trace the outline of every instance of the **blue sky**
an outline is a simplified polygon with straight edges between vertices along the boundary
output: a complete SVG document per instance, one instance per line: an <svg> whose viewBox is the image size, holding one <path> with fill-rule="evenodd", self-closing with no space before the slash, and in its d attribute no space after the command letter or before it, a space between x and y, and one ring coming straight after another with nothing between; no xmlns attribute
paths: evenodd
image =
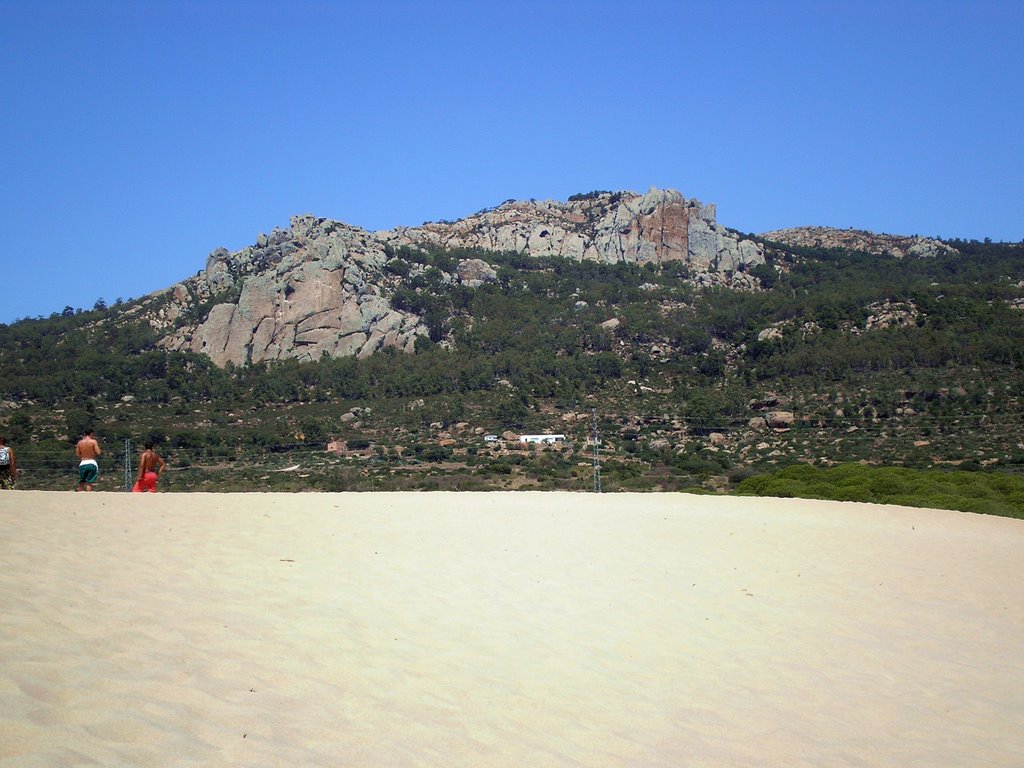
<svg viewBox="0 0 1024 768"><path fill-rule="evenodd" d="M218 245L237 250L299 213L313 213L373 230L464 216L509 198L560 199L594 189L645 191L650 186L677 188L686 196L717 204L719 222L750 233L798 225L853 227L891 233L1018 241L1024 238L1024 2L749 2L451 1L139 2L0 0L0 243L5 270L0 285L0 322L143 295L195 274Z"/></svg>

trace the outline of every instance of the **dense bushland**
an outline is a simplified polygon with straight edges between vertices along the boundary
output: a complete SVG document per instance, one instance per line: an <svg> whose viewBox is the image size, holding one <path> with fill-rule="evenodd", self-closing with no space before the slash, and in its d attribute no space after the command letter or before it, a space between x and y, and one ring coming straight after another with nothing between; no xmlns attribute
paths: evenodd
<svg viewBox="0 0 1024 768"><path fill-rule="evenodd" d="M202 355L162 350L151 327L124 312L132 303L20 321L0 328L0 429L29 450L56 451L88 423L100 424L110 439L156 437L192 467L319 449L333 437L356 441L377 463L344 470L349 487L413 484L436 469L438 487L513 486L587 488L589 419L571 417L596 411L609 465L605 474L608 489L726 488L748 476L801 460L827 463L854 461L921 467L964 463L1015 473L1024 463L1020 445L1024 320L1024 246L954 241L961 255L905 260L841 251L767 247L768 263L751 270L763 289L741 292L719 287L699 287L683 264L646 265L582 263L510 253L395 249L385 273L392 303L422 316L429 330L411 355L388 350L367 359L325 359L311 363L288 361L216 368ZM491 455L472 432L475 426L487 431L556 431L569 433L576 457L552 462L540 455L515 463L509 453ZM450 279L459 258L482 258L495 268L498 280L471 290ZM766 409L758 401L797 414L785 431L750 428L749 421ZM322 488L323 480L310 476L307 485ZM340 417L356 407L359 419Z"/></svg>

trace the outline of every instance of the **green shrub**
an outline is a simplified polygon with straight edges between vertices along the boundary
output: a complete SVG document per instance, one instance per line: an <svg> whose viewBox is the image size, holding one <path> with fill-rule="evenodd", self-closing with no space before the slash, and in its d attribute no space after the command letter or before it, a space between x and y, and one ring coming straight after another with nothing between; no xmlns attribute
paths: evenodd
<svg viewBox="0 0 1024 768"><path fill-rule="evenodd" d="M773 473L747 478L738 483L736 493L743 495L808 498L879 503L955 510L1020 518L1024 518L1024 478L987 471L968 471L918 470L899 467L875 467L858 464L848 464L830 468L819 468L804 464L798 464Z"/></svg>
<svg viewBox="0 0 1024 768"><path fill-rule="evenodd" d="M385 264L386 270L391 273L403 277L408 275L411 269L411 265L403 259L399 258L394 258Z"/></svg>

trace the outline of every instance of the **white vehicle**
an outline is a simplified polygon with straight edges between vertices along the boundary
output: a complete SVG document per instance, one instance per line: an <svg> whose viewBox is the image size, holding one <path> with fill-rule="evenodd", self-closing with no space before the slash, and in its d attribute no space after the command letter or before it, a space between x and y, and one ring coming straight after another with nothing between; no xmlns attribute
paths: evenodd
<svg viewBox="0 0 1024 768"><path fill-rule="evenodd" d="M550 444L564 442L565 438L564 434L543 434L541 435L522 435L518 438L520 443L527 443Z"/></svg>

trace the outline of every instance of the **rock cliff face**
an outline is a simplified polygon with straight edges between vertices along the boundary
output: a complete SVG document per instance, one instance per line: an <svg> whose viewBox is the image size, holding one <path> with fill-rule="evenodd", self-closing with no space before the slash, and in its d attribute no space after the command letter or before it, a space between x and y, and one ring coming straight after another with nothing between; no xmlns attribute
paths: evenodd
<svg viewBox="0 0 1024 768"><path fill-rule="evenodd" d="M606 262L685 262L699 283L749 288L756 283L744 270L765 261L761 247L716 224L714 206L686 199L677 191L652 189L643 195L627 192L590 194L565 203L550 201L511 201L456 222L442 222L373 233L331 220L309 216L293 217L289 229L259 236L255 244L233 253L221 248L212 252L200 274L152 297L146 312L152 325L165 332L161 345L172 350L186 349L208 355L217 365L284 359L316 360L323 356L367 356L388 346L411 352L417 337L428 332L418 315L394 309L389 300L393 278L385 269L389 250L398 246L434 246L520 252L530 256L557 256ZM484 260L468 259L447 279L473 288L495 279L495 272Z"/></svg>
<svg viewBox="0 0 1024 768"><path fill-rule="evenodd" d="M165 320L172 321L205 304L213 304L206 315L171 332L163 342L168 349L190 349L207 355L218 365L290 358L317 360L324 354L331 356L368 355L386 346L412 350L416 336L427 332L417 316L393 309L378 285L381 267L388 260L381 243L369 233L343 224L309 216L293 217L290 229L260 236L256 244L232 254L221 248L210 254L204 272L173 289L169 306L163 309Z"/></svg>
<svg viewBox="0 0 1024 768"><path fill-rule="evenodd" d="M851 229L844 230L825 227L801 227L777 230L761 234L764 239L787 245L806 247L838 248L892 256L897 258L914 257L928 258L944 254L957 254L956 249L940 241L928 238L881 234Z"/></svg>
<svg viewBox="0 0 1024 768"><path fill-rule="evenodd" d="M752 241L744 239L716 223L715 205L685 199L678 191L652 189L642 195L628 192L600 193L563 203L555 201L509 201L456 222L427 223L420 227L404 227L377 233L381 240L393 245L413 245L423 243L449 248L479 248L488 250L522 252L532 256L559 256L579 260L637 263L683 261L696 272L713 273L735 272L764 262L764 252Z"/></svg>

